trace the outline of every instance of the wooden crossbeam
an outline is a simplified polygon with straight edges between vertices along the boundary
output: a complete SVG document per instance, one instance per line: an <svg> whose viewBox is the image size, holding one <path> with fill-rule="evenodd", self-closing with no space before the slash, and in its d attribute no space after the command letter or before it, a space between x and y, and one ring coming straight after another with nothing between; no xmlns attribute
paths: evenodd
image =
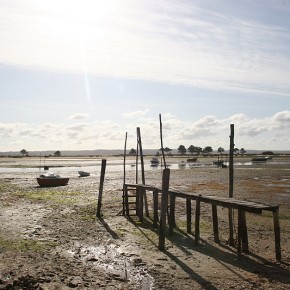
<svg viewBox="0 0 290 290"><path fill-rule="evenodd" d="M169 207L170 209L168 222L169 224L169 233L173 233L173 229L175 226L175 204L176 198L181 198L186 199L187 223L187 232L191 234L191 202L192 200L196 201L195 220L195 243L198 244L200 233L200 211L201 203L211 204L212 208L213 230L215 242L219 242L218 219L217 206L228 208L230 210L238 209L238 253L242 252L248 252L248 240L246 220L246 212L261 214L264 210L273 212L276 258L279 262L281 258L280 231L279 220L279 205L271 205L255 202L227 197L220 197L212 195L205 195L189 192L183 192L173 189L167 188L163 183L163 188L159 188L151 185L137 184L124 184L124 188L128 196L128 191L135 189L139 196L136 208L141 221L143 220L143 199L146 194L146 191L152 191L153 193L154 227L157 227L158 219L158 194L162 192L163 199L163 203L161 206L163 209L160 225L161 231L160 235L159 248L164 250L164 238L166 222L165 213L165 207L167 211L167 200L170 199ZM169 177L165 178L167 184ZM169 176L169 170L167 174ZM166 198L164 194L168 196Z"/></svg>

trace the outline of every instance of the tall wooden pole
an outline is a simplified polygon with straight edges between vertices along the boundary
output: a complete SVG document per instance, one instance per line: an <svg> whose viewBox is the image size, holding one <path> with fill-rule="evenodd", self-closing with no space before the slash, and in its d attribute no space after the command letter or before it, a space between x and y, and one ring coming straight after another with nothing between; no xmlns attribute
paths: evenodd
<svg viewBox="0 0 290 290"><path fill-rule="evenodd" d="M123 208L122 212L124 216L125 215L125 211L126 193L125 185L126 181L126 155L127 139L127 131L125 135L124 154L123 152L124 157L123 166Z"/></svg>
<svg viewBox="0 0 290 290"><path fill-rule="evenodd" d="M136 167L135 172L136 176L135 180L136 182L134 183L138 184L138 164L139 152L139 148L138 135L137 137L137 142L136 157Z"/></svg>
<svg viewBox="0 0 290 290"><path fill-rule="evenodd" d="M234 146L234 124L231 124L230 127L231 132L230 135L230 148L229 165L229 197L233 197L234 178L234 168L233 164Z"/></svg>
<svg viewBox="0 0 290 290"><path fill-rule="evenodd" d="M145 184L145 178L144 163L143 154L142 145L141 136L141 132L139 127L137 127L137 136L139 148L140 154L141 168L142 180L142 184Z"/></svg>
<svg viewBox="0 0 290 290"><path fill-rule="evenodd" d="M143 154L142 145L141 136L141 132L139 127L137 127L137 138L139 146L140 157L141 165L142 183L143 184L145 185L145 176L144 163ZM147 198L146 192L144 195L144 199L145 207L146 216L149 217L149 212Z"/></svg>
<svg viewBox="0 0 290 290"><path fill-rule="evenodd" d="M161 146L163 161L165 169L166 167L166 163L164 151L163 144L162 129L162 128L161 113L160 115L159 113L160 128L160 134Z"/></svg>
<svg viewBox="0 0 290 290"><path fill-rule="evenodd" d="M233 198L234 178L233 156L234 154L234 124L231 124L230 127L230 132L231 130L230 137L230 150L229 155L230 153L229 160L229 197L232 198ZM234 239L233 220L233 209L229 209L229 233L230 235L229 240L229 244L232 246L234 246Z"/></svg>
<svg viewBox="0 0 290 290"><path fill-rule="evenodd" d="M123 167L123 172L124 170L123 175L123 184L127 183L126 182L126 154L127 138L127 133L126 131L125 138L124 151L123 156L124 154Z"/></svg>

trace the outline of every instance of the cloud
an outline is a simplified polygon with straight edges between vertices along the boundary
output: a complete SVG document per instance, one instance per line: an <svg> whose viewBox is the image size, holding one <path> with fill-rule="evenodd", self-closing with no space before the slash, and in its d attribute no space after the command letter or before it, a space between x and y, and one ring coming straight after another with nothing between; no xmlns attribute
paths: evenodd
<svg viewBox="0 0 290 290"><path fill-rule="evenodd" d="M202 147L211 146L215 149L219 147L228 148L229 144L230 124L235 124L235 143L238 148L242 147L246 149L267 149L278 150L289 149L290 111L284 110L263 118L252 118L243 113L229 116L226 118L219 118L212 115L201 118L192 122L183 121L180 116L169 114L162 115L163 131L163 140L164 146L173 149L177 148L181 144L187 147L191 145ZM125 138L125 132L128 132L128 141L127 146L131 148L136 148L136 125L128 118L126 123L121 124L110 121L84 123L80 122L75 124L69 122L66 124L52 123L54 122L40 124L12 123L0 123L0 133L2 140L0 147L0 151L20 150L18 141L21 141L21 147L25 147L27 151L38 150L59 150L114 149L123 149ZM154 149L160 148L160 131L158 118L144 118L140 125L143 148Z"/></svg>
<svg viewBox="0 0 290 290"><path fill-rule="evenodd" d="M2 137L6 136L4 137L8 137L13 133L14 129L14 126L16 126L12 124L8 124L0 123L0 134Z"/></svg>
<svg viewBox="0 0 290 290"><path fill-rule="evenodd" d="M35 69L47 70L57 72L84 73L105 76L147 80L201 87L285 95L289 95L290 62L289 55L289 28L282 22L267 23L252 13L251 6L246 2L239 6L243 10L244 15L237 10L222 9L226 2L222 1L219 9L211 10L201 1L188 1L181 3L177 1L138 1L138 4L128 0L122 0L96 6L94 1L86 1L84 6L81 1L74 1L74 5L70 5L70 14L64 4L60 5L55 1L51 2L33 1L26 3L17 2L17 5L2 1L0 9L0 39L1 45L0 63ZM266 5L258 12L270 15L273 7Z"/></svg>
<svg viewBox="0 0 290 290"><path fill-rule="evenodd" d="M19 132L19 136L26 137L37 138L42 139L40 138L45 138L47 132L45 132L38 130L29 129L25 129Z"/></svg>
<svg viewBox="0 0 290 290"><path fill-rule="evenodd" d="M149 109L143 109L145 110L141 110L132 112L124 113L123 116L125 119L137 119L141 118L146 115L149 111Z"/></svg>
<svg viewBox="0 0 290 290"><path fill-rule="evenodd" d="M71 115L66 119L71 120L81 120L85 119L89 117L89 114L83 113L76 113L72 115Z"/></svg>
<svg viewBox="0 0 290 290"><path fill-rule="evenodd" d="M240 130L240 134L243 135L254 137L262 134L268 132L272 132L278 134L279 134L281 129L282 130L289 129L290 127L290 112L286 110L286 111L279 112L277 113L273 116L267 118L257 119L256 118L252 119L246 118L244 116L244 122L241 122L239 126Z"/></svg>
<svg viewBox="0 0 290 290"><path fill-rule="evenodd" d="M281 123L286 123L289 127L290 123L290 111L286 110L281 112L276 113L273 117L274 120Z"/></svg>
<svg viewBox="0 0 290 290"><path fill-rule="evenodd" d="M86 130L89 126L88 124L84 123L77 123L79 124L69 125L67 128L67 130L72 131L77 131L81 132Z"/></svg>

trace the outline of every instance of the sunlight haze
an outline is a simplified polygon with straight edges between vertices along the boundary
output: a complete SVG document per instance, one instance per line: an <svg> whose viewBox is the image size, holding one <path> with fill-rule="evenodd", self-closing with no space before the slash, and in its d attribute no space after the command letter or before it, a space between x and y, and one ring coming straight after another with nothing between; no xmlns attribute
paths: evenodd
<svg viewBox="0 0 290 290"><path fill-rule="evenodd" d="M203 147L211 145L215 151L218 147L229 148L230 124L235 124L235 146L239 148L269 150L289 150L290 140L290 2L281 0L231 1L227 0L159 1L108 0L104 1L83 0L79 1L0 0L0 95L1 105L0 132L1 140L0 151L64 150L123 149L126 131L128 134L128 148L136 147L136 126L141 128L143 148L153 149L160 148L159 127L159 114L162 114L164 146L175 149L182 144L187 148L191 145Z"/></svg>

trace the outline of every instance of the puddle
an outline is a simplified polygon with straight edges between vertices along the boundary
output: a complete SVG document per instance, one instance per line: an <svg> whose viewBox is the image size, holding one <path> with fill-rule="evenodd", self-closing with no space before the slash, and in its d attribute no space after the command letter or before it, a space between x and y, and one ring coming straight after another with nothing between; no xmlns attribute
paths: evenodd
<svg viewBox="0 0 290 290"><path fill-rule="evenodd" d="M93 267L104 270L112 274L116 278L123 280L127 280L133 283L137 284L144 290L148 290L153 289L154 279L148 272L148 268L146 264L142 259L134 257L134 254L127 254L121 251L119 246L115 244L109 244L111 245L99 246L98 247L92 246L86 246L76 245L76 250L69 249L65 252L70 256L79 259L87 263L91 263Z"/></svg>

